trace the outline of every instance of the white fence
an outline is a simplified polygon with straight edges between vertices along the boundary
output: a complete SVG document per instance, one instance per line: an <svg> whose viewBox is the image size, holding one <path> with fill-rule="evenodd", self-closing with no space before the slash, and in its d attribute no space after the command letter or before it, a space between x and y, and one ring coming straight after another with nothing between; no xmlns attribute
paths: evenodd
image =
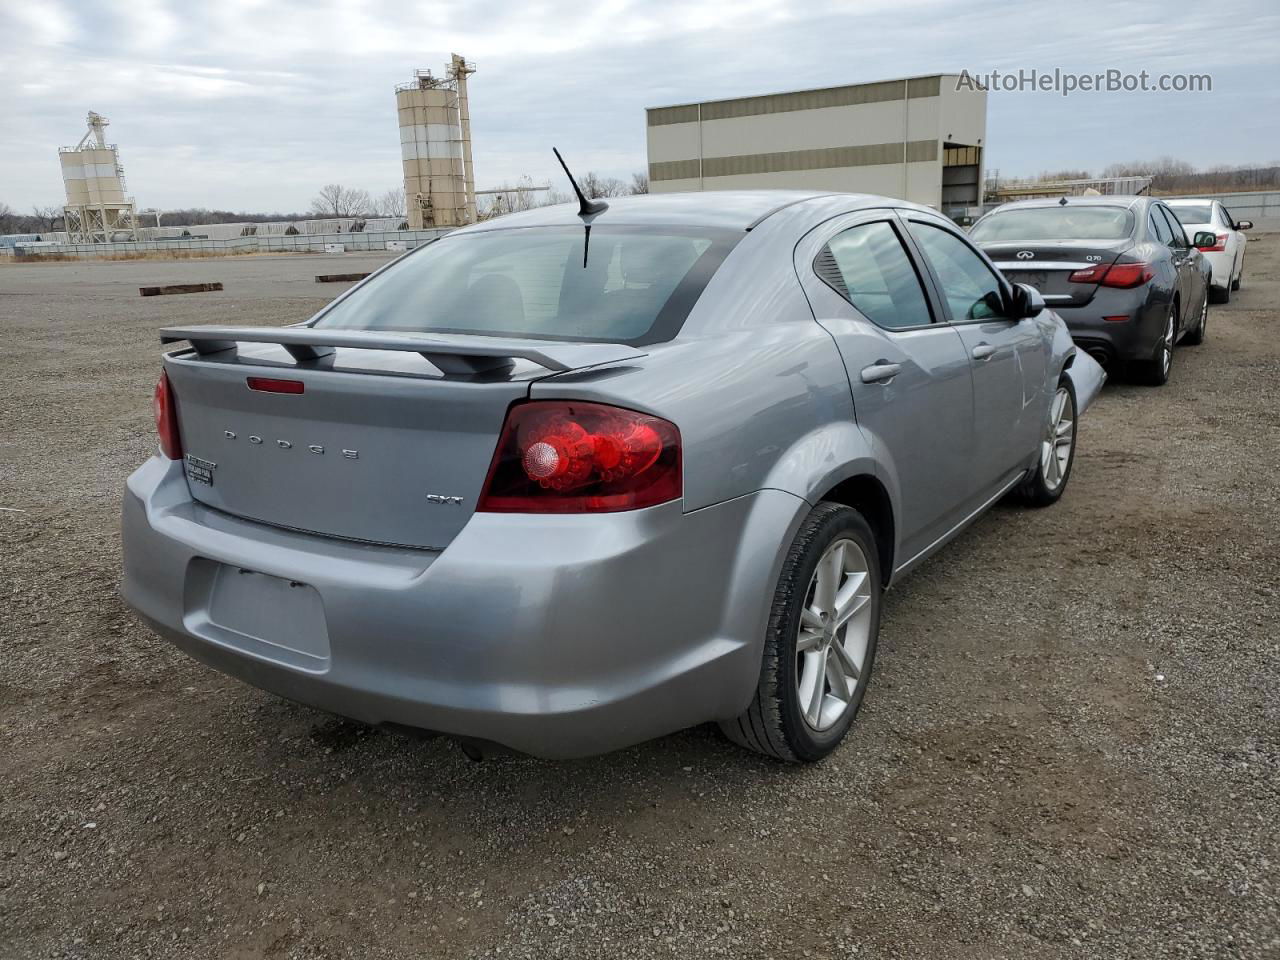
<svg viewBox="0 0 1280 960"><path fill-rule="evenodd" d="M342 233L309 235L236 237L227 239L185 239L87 244L17 245L12 252L18 255L26 254L35 257L52 255L85 258L123 256L134 254L177 252L220 254L246 254L272 252L324 252L326 244L340 244L347 252L411 249L451 232L443 229ZM388 241L404 246L388 248Z"/></svg>

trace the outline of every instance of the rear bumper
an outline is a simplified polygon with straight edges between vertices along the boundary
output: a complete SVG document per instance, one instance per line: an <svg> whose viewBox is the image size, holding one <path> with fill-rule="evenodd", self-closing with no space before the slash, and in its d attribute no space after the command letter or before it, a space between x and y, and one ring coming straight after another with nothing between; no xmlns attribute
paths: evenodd
<svg viewBox="0 0 1280 960"><path fill-rule="evenodd" d="M1224 290L1229 287L1234 274L1234 253L1227 251L1219 252L1202 252L1202 256L1209 263L1212 272L1210 282L1213 287Z"/></svg>
<svg viewBox="0 0 1280 960"><path fill-rule="evenodd" d="M1138 296L1135 291L1100 290L1088 304L1076 307L1055 305L1053 309L1060 315L1077 345L1104 366L1116 361L1152 359L1162 335L1169 305L1148 301L1145 290ZM1103 317L1127 317L1123 320L1107 320Z"/></svg>
<svg viewBox="0 0 1280 960"><path fill-rule="evenodd" d="M490 741L542 758L581 756L615 749L699 723L734 716L746 706L757 683L763 638L783 544L788 543L808 507L797 497L772 489L686 514L678 503L633 512L589 516L475 515L443 553L371 546L293 532L231 517L193 502L179 464L156 456L129 478L123 506L124 573L121 594L161 635L215 669L282 696L372 724L390 723ZM220 624L228 605L210 596L214 568L263 574L311 588L322 611L305 644L247 635Z"/></svg>

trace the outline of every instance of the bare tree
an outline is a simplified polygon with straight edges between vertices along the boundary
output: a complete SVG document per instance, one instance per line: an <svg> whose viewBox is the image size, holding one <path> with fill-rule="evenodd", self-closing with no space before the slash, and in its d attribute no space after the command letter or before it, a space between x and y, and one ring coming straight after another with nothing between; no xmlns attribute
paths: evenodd
<svg viewBox="0 0 1280 960"><path fill-rule="evenodd" d="M532 209L553 202L549 198L555 195L553 191L532 189L538 186L528 174L518 177L515 184L504 183L497 189L501 192L485 195L480 199L483 206L480 219L487 219L509 213Z"/></svg>
<svg viewBox="0 0 1280 960"><path fill-rule="evenodd" d="M588 198L604 198L621 196L628 192L627 185L618 178L610 177L603 177L592 171L587 171L580 180L581 189Z"/></svg>
<svg viewBox="0 0 1280 960"><path fill-rule="evenodd" d="M1089 179L1093 178L1090 171L1081 169L1077 170L1066 169L1068 170L1050 171L1045 171L1038 175L1035 179L1042 182L1047 181L1078 180Z"/></svg>
<svg viewBox="0 0 1280 960"><path fill-rule="evenodd" d="M325 185L311 202L310 212L316 216L343 218L366 215L372 204L368 192L362 189L352 189L336 183Z"/></svg>
<svg viewBox="0 0 1280 960"><path fill-rule="evenodd" d="M371 215L379 217L404 217L406 213L406 196L403 188L393 188L387 190L378 196L371 204Z"/></svg>
<svg viewBox="0 0 1280 960"><path fill-rule="evenodd" d="M650 180L647 170L633 173L629 192L634 195L645 195L650 192L649 188Z"/></svg>
<svg viewBox="0 0 1280 960"><path fill-rule="evenodd" d="M18 232L17 227L18 216L15 212L7 203L0 201L0 234L4 234Z"/></svg>
<svg viewBox="0 0 1280 960"><path fill-rule="evenodd" d="M63 218L63 211L61 207L55 206L33 206L33 218L40 223L41 230L52 231L56 229Z"/></svg>

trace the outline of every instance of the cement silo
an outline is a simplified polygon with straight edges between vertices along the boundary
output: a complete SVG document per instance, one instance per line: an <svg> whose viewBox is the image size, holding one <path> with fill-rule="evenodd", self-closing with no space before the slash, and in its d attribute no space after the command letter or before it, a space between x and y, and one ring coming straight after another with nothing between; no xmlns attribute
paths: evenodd
<svg viewBox="0 0 1280 960"><path fill-rule="evenodd" d="M475 69L460 56L454 53L445 78L435 78L430 71L416 71L413 82L397 86L396 91L408 223L411 229L442 226L456 226L474 222L476 218L474 178L471 149L467 78Z"/></svg>
<svg viewBox="0 0 1280 960"><path fill-rule="evenodd" d="M103 117L91 111L87 117L88 130L76 146L60 148L59 156L66 197L64 216L70 241L74 243L106 242L123 239L137 240L135 204L126 196L123 169L120 164L117 145L105 143L104 128L109 122Z"/></svg>

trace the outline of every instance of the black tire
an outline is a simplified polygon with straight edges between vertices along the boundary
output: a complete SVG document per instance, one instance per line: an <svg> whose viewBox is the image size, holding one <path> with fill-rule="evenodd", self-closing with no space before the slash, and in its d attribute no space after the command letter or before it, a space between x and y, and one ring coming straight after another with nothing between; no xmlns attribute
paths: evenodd
<svg viewBox="0 0 1280 960"><path fill-rule="evenodd" d="M1185 344L1195 346L1203 343L1207 335L1207 326L1209 310L1209 301L1207 289L1196 326L1185 335L1182 342Z"/></svg>
<svg viewBox="0 0 1280 960"><path fill-rule="evenodd" d="M1044 507L1057 502L1065 491L1074 462L1078 423L1077 402L1073 384L1065 372L1060 378L1054 399L1050 405L1050 420L1037 452L1035 472L1016 488L1018 496L1027 506ZM1044 455L1044 444L1054 433L1057 422L1054 416L1058 391L1065 388L1068 407L1065 412L1071 422L1071 443L1067 461L1058 480L1046 474L1046 459ZM1050 463L1050 472L1056 468Z"/></svg>
<svg viewBox="0 0 1280 960"><path fill-rule="evenodd" d="M1231 299L1231 292L1235 285L1229 282L1225 287L1210 286L1210 298L1211 302L1219 304L1229 303Z"/></svg>
<svg viewBox="0 0 1280 960"><path fill-rule="evenodd" d="M1131 362L1131 370L1136 381L1153 386L1161 386L1167 383L1172 368L1174 344L1168 342L1170 324L1175 326L1173 338L1176 342L1176 318L1179 307L1178 301L1174 301L1167 319L1164 333L1155 346L1153 355L1150 359ZM1168 344L1168 364L1164 360L1165 344Z"/></svg>
<svg viewBox="0 0 1280 960"><path fill-rule="evenodd" d="M1243 279L1243 269L1240 275L1231 283L1230 288L1233 291L1240 291Z"/></svg>
<svg viewBox="0 0 1280 960"><path fill-rule="evenodd" d="M825 501L818 504L804 520L784 560L769 619L758 686L750 706L735 719L719 723L727 738L746 748L787 762L812 762L824 758L839 745L857 713L873 670L881 609L883 581L874 534L862 515L852 508ZM864 661L848 705L839 720L826 730L817 730L804 719L797 687L797 646L802 605L806 603L809 587L820 559L837 539L853 540L862 551L867 562L870 595L869 638Z"/></svg>

